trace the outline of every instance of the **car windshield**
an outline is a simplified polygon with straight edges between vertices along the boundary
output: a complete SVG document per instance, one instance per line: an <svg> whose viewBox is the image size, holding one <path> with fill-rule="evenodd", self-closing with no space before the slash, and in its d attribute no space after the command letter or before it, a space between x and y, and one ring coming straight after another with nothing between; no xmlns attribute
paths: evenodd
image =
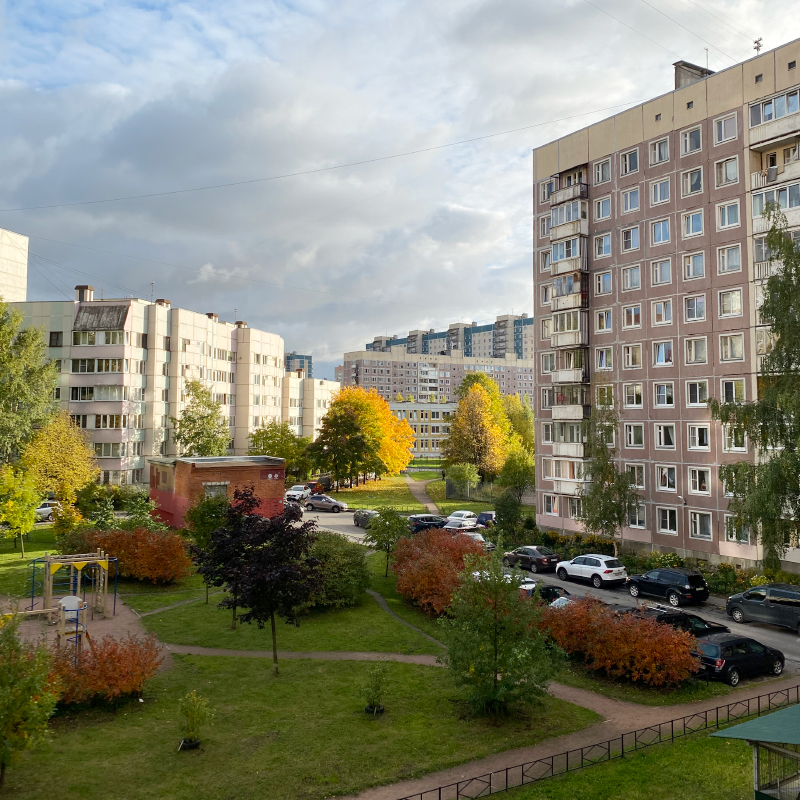
<svg viewBox="0 0 800 800"><path fill-rule="evenodd" d="M545 546L538 546L537 548L540 554L545 555L555 555L555 551L554 551L549 548Z"/></svg>
<svg viewBox="0 0 800 800"><path fill-rule="evenodd" d="M611 568L618 568L623 567L622 562L617 559L606 559L605 563L606 567Z"/></svg>
<svg viewBox="0 0 800 800"><path fill-rule="evenodd" d="M714 644L699 642L699 648L702 654L708 657L713 658L717 658L719 654L719 646Z"/></svg>

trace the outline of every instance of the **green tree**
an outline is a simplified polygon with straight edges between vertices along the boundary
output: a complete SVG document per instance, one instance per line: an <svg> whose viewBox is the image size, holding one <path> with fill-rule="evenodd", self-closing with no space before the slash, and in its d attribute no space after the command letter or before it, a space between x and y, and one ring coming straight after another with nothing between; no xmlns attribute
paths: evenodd
<svg viewBox="0 0 800 800"><path fill-rule="evenodd" d="M123 510L128 515L124 522L124 528L133 530L144 529L152 531L165 531L168 527L154 515L158 507L156 502L150 499L146 491L134 491L124 496L123 503Z"/></svg>
<svg viewBox="0 0 800 800"><path fill-rule="evenodd" d="M524 448L533 452L535 445L535 425L534 412L526 395L524 399L520 399L519 395L508 395L503 400L505 411L513 431L519 438Z"/></svg>
<svg viewBox="0 0 800 800"><path fill-rule="evenodd" d="M479 386L488 394L488 411L494 423L499 429L504 438L508 438L512 431L511 423L507 414L502 395L498 383L482 372L471 372L465 376L455 393L461 403L469 396L471 387Z"/></svg>
<svg viewBox="0 0 800 800"><path fill-rule="evenodd" d="M54 391L58 378L56 367L48 360L48 352L41 329L29 327L21 330L24 315L0 299L0 460L6 461L18 454L33 436L36 429L43 425L55 411Z"/></svg>
<svg viewBox="0 0 800 800"><path fill-rule="evenodd" d="M227 496L215 495L210 497L201 497L185 512L185 519L194 547L195 559L202 562L209 558L213 533L227 522L229 518L229 504ZM209 585L211 568L209 560L208 572L201 572L206 590L206 604L209 600Z"/></svg>
<svg viewBox="0 0 800 800"><path fill-rule="evenodd" d="M349 541L342 534L326 531L319 531L309 551L310 557L319 564L319 578L308 601L308 607L332 607L337 608L356 605L360 602L365 591L370 586L370 575L366 560L366 551L362 545Z"/></svg>
<svg viewBox="0 0 800 800"><path fill-rule="evenodd" d="M786 231L786 219L775 205L769 203L764 215L770 222L767 244L774 270L766 285L761 315L771 329L765 342L767 353L764 358L758 383L758 397L752 402L745 402L744 392L708 402L713 416L723 424L725 436L732 442L743 444L746 440L757 454L756 460L727 463L720 466L720 476L732 497L728 502L730 533L740 536L748 527L754 540L758 540L763 548L763 564L766 569L779 570L787 545L796 546L800 537L800 252Z"/></svg>
<svg viewBox="0 0 800 800"><path fill-rule="evenodd" d="M399 541L409 535L408 521L395 509L391 507L386 507L379 510L377 515L369 521L364 538L364 544L386 553L386 562L385 577L388 577L388 572L391 555L394 551Z"/></svg>
<svg viewBox="0 0 800 800"><path fill-rule="evenodd" d="M535 459L533 451L524 447L520 438L515 435L510 444L505 462L498 478L498 482L521 503L525 493L533 489L535 485Z"/></svg>
<svg viewBox="0 0 800 800"><path fill-rule="evenodd" d="M351 480L360 473L362 465L377 458L378 442L364 430L356 410L349 406L332 404L322 421L319 433L313 444L309 446L308 451L313 463L321 470L329 471L333 479L338 483L346 479Z"/></svg>
<svg viewBox="0 0 800 800"><path fill-rule="evenodd" d="M480 481L480 475L477 468L474 464L464 463L466 464L455 464L449 467L446 472L446 477L462 491L468 495L472 488L478 485Z"/></svg>
<svg viewBox="0 0 800 800"><path fill-rule="evenodd" d="M191 457L223 456L228 447L231 436L227 420L222 416L220 403L213 400L212 393L198 380L187 380L186 385L187 402L179 419L173 417L169 418L174 428L174 441L180 445L184 454Z"/></svg>
<svg viewBox="0 0 800 800"><path fill-rule="evenodd" d="M441 636L447 651L440 659L450 670L457 684L467 688L469 701L476 712L502 713L515 703L529 703L542 696L562 663L561 652L549 646L538 626L541 613L539 604L521 595L519 588L522 578L520 573L505 574L501 559L501 547L488 559L469 556L459 586L453 594L449 616L440 620Z"/></svg>
<svg viewBox="0 0 800 800"><path fill-rule="evenodd" d="M35 646L21 641L18 635L18 618L10 616L4 618L0 617L0 791L2 791L6 770L23 751L32 748L46 737L48 730L48 721L53 712L58 698L57 689L49 679L50 659L46 645Z"/></svg>
<svg viewBox="0 0 800 800"><path fill-rule="evenodd" d="M24 535L29 533L33 529L36 519L35 510L38 506L42 496L37 487L35 479L28 473L6 465L0 468L0 522L4 523L9 527L0 529L0 536L4 533L9 537L15 538L19 537L21 548L21 558L25 557L24 544Z"/></svg>
<svg viewBox="0 0 800 800"><path fill-rule="evenodd" d="M250 446L248 451L250 455L266 455L286 459L286 472L299 478L306 478L311 470L311 460L306 452L312 440L298 435L293 431L288 423L273 420L250 433Z"/></svg>
<svg viewBox="0 0 800 800"><path fill-rule="evenodd" d="M621 473L616 466L617 452L610 443L619 424L616 415L609 409L594 409L585 426L586 436L584 470L583 476L585 481L581 497L581 521L586 532L606 537L613 542L615 554L618 554L620 529L629 524L629 515L637 509L640 499L634 488L634 478L626 471Z"/></svg>
<svg viewBox="0 0 800 800"><path fill-rule="evenodd" d="M512 549L527 543L520 539L528 539L530 535L519 526L522 520L521 503L513 492L506 490L495 500L496 524L497 535L502 537L505 547Z"/></svg>

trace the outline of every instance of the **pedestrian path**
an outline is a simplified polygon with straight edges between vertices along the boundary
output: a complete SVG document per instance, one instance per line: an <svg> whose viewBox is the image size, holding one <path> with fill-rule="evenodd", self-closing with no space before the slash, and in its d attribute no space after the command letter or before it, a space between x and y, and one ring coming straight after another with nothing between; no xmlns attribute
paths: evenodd
<svg viewBox="0 0 800 800"><path fill-rule="evenodd" d="M416 481L406 475L404 479L409 489L415 500L424 505L429 513L436 514L440 514L440 510L427 493L426 486L433 481Z"/></svg>

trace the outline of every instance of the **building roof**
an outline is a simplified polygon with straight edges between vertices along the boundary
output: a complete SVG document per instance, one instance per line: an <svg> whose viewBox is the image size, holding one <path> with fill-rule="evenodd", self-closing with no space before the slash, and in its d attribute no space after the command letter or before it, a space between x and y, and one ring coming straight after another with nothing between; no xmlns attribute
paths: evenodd
<svg viewBox="0 0 800 800"><path fill-rule="evenodd" d="M281 467L285 465L285 459L260 455L258 456L230 456L206 457L151 458L149 463L165 466L174 466L179 462L188 463L197 468L227 466L248 466L259 465L275 467Z"/></svg>
<svg viewBox="0 0 800 800"><path fill-rule="evenodd" d="M714 732L711 736L769 743L782 744L800 745L800 705L794 705L721 731Z"/></svg>

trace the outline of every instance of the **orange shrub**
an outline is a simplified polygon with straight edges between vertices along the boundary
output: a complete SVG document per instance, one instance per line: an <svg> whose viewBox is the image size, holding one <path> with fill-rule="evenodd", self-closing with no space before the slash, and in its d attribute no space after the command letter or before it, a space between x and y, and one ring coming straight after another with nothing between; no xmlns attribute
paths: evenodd
<svg viewBox="0 0 800 800"><path fill-rule="evenodd" d="M67 705L97 701L108 702L124 697L141 693L146 681L154 676L162 660L160 648L155 636L151 634L143 640L134 637L118 640L108 635L100 642L86 645L76 659L73 648L53 648L53 672L61 691L60 703Z"/></svg>
<svg viewBox="0 0 800 800"><path fill-rule="evenodd" d="M187 577L191 572L191 561L188 554L186 541L178 534L173 532L155 532L140 528L133 531L87 531L85 535L86 545L92 550L102 549L109 555L117 557L120 576L159 583L170 583Z"/></svg>
<svg viewBox="0 0 800 800"><path fill-rule="evenodd" d="M565 607L546 609L543 614L542 625L556 643L569 654L582 654L588 669L604 672L608 675L646 684L650 686L671 686L684 682L696 672L699 666L697 659L693 654L695 639L688 633L650 619L630 614L618 615L609 607L595 600L583 598L575 600Z"/></svg>
<svg viewBox="0 0 800 800"><path fill-rule="evenodd" d="M452 594L458 585L458 576L464 567L464 557L469 554L486 555L482 546L466 536L454 535L440 529L429 529L409 538L400 540L396 549L392 569L398 577L397 592L413 600L426 611L440 614L449 607Z"/></svg>

